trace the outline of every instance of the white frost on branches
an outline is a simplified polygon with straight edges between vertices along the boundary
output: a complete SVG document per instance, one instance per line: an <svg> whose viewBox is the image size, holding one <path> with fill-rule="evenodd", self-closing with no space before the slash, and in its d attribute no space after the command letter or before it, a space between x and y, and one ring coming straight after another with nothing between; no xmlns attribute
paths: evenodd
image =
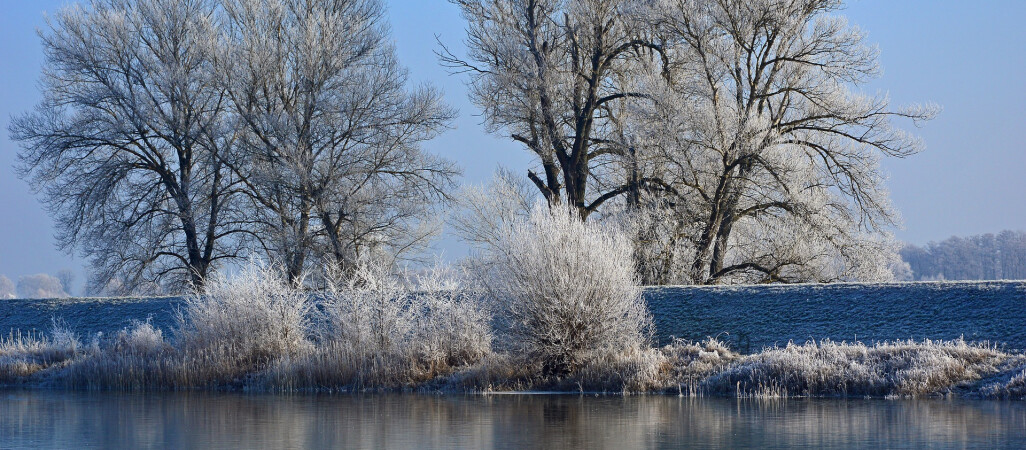
<svg viewBox="0 0 1026 450"><path fill-rule="evenodd" d="M918 123L933 117L937 108L916 106L892 109L886 96L869 96L854 89L878 73L876 48L864 44L863 32L832 14L841 4L832 0L713 2L698 0L665 0L653 22L665 39L665 54L669 64L646 81L654 101L636 102L629 127L640 147L637 165L645 178L659 181L646 187L639 209L651 219L640 219L639 238L646 281L657 283L706 283L891 280L891 267L899 263L898 245L887 229L899 223L898 213L891 207L878 162L881 155L904 157L922 150L922 141L891 124L897 118Z"/></svg>
<svg viewBox="0 0 1026 450"><path fill-rule="evenodd" d="M576 211L565 205L550 207L545 201L535 205L528 219L518 219L504 230L500 241L487 255L487 263L482 267L486 289L496 303L499 327L505 335L505 345L542 363L547 371L560 373L576 370L588 355L605 351L616 352L643 346L649 337L651 321L634 269L632 241L625 235L598 223L582 221Z"/></svg>
<svg viewBox="0 0 1026 450"><path fill-rule="evenodd" d="M402 259L423 249L438 230L433 205L449 196L458 168L451 162L423 151L419 145L447 129L456 112L444 104L440 92L427 86L409 87L408 72L401 66L389 38L384 8L379 0L310 1L300 0L225 0L226 26L219 61L240 140L230 164L253 208L254 236L271 259L280 263L294 280L306 270L326 264L353 266L359 259L374 255L392 259Z"/></svg>
<svg viewBox="0 0 1026 450"><path fill-rule="evenodd" d="M448 199L459 171L453 163L422 150L420 144L445 130L456 113L443 103L441 93L427 86L412 86L391 45L381 0L94 0L60 9L41 34L46 58L42 80L43 100L35 110L12 120L11 136L22 143L19 171L45 198L57 221L59 247L68 252L80 252L92 262L91 292L119 288L122 294L158 285L172 291L203 284L212 271L256 254L281 264L293 282L320 263L351 264L364 255L403 261L415 257L440 228L435 205Z"/></svg>

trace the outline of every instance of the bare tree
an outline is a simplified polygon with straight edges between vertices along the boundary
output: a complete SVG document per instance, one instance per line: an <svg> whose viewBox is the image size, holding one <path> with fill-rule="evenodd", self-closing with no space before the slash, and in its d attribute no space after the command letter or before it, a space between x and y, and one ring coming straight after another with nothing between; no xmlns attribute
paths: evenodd
<svg viewBox="0 0 1026 450"><path fill-rule="evenodd" d="M407 90L407 72L400 67L388 37L381 4L376 0L238 0L225 2L229 24L220 63L243 138L236 155L228 160L235 174L244 182L260 224L256 237L273 259L280 261L294 281L313 257L348 266L365 254L375 252L395 258L422 247L435 230L430 219L437 200L446 196L458 171L450 162L421 151L419 144L447 127L455 113L443 104L439 93L427 87Z"/></svg>
<svg viewBox="0 0 1026 450"><path fill-rule="evenodd" d="M117 279L125 292L155 282L178 288L188 283L199 285L217 263L240 255L235 237L245 230L233 208L234 180L216 155L232 145L233 137L226 125L224 96L215 79L209 49L216 36L217 18L212 4L205 0L94 0L87 6L67 6L48 21L49 28L41 33L46 57L42 82L44 99L34 112L15 118L10 127L12 137L25 147L19 155L20 173L38 191L42 191L57 222L59 248L69 252L78 251L91 259L93 271L89 282L94 291Z"/></svg>
<svg viewBox="0 0 1026 450"><path fill-rule="evenodd" d="M890 205L877 162L880 156L906 157L923 149L921 141L892 124L893 119L908 119L917 124L936 115L935 107L891 108L887 97L867 95L853 89L878 73L876 49L865 44L862 32L831 14L842 4L834 0L766 0L746 1L674 0L665 2L654 24L664 37L667 71L649 77L646 85L655 102L637 102L630 131L641 144L636 163L647 176L661 182L649 185L646 207L656 216L647 222L647 276L651 282L823 281L888 278L888 265L898 263L897 246L886 230L899 220Z"/></svg>
<svg viewBox="0 0 1026 450"><path fill-rule="evenodd" d="M645 96L632 88L634 60L643 54L648 60L662 49L649 35L640 19L648 2L629 0L583 0L573 1L545 0L453 0L461 9L468 22L468 56L466 60L443 49L442 62L454 70L470 74L472 99L482 108L489 131L506 132L538 157L542 172L528 171L528 177L550 203L568 202L585 219L607 201L630 191L633 187L627 180L598 179L600 167L627 155L629 150L620 144L616 130L616 110L625 99Z"/></svg>

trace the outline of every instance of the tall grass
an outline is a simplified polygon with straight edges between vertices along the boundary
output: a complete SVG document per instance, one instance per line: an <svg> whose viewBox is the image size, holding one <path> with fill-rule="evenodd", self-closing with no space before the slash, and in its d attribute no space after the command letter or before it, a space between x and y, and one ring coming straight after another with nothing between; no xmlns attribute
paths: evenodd
<svg viewBox="0 0 1026 450"><path fill-rule="evenodd" d="M875 344L818 342L767 349L753 355L741 355L730 350L720 341L711 339L701 342L677 341L661 348L626 352L597 354L586 361L578 371L561 378L546 378L519 370L516 358L491 358L451 378L451 385L483 391L510 389L549 389L565 391L613 392L657 392L687 396L723 396L752 398L821 397L875 397L908 398L954 395L981 397L1022 399L1026 385L1026 356L1006 353L991 346L957 341L888 342ZM983 383L996 378L995 382Z"/></svg>
<svg viewBox="0 0 1026 450"><path fill-rule="evenodd" d="M173 345L145 321L124 330L101 345L87 345L36 336L9 336L0 343L0 384L29 383L54 384L75 388L135 390L216 389L241 389L265 391L417 389L459 391L546 390L602 392L659 392L686 396L791 397L923 397L953 395L1026 400L1026 355L1009 354L989 346L956 341L895 342L872 345L825 342L774 348L750 355L738 355L714 339L698 343L679 342L657 349L640 349L619 353L597 352L582 360L582 366L575 372L558 377L544 376L521 355L503 352L482 352L454 363L434 353L396 347L392 352L371 352L354 349L345 340L313 341L307 348L248 366L243 357L222 351L222 346L187 350Z"/></svg>
<svg viewBox="0 0 1026 450"><path fill-rule="evenodd" d="M440 267L416 277L407 277L367 262L349 271L328 271L325 289L312 294L290 284L273 268L257 265L246 267L236 277L211 279L203 290L188 299L178 315L178 325L170 341L148 322L133 324L92 352L82 352L60 377L70 387L96 389L181 389L202 388L274 390L339 390L394 389L411 387L473 363L490 352L491 338L489 320L478 292L466 289L456 271Z"/></svg>
<svg viewBox="0 0 1026 450"><path fill-rule="evenodd" d="M392 274L386 267L364 261L345 277L338 271L328 271L326 289L322 292L323 318L319 322L317 345L294 358L278 360L265 374L265 385L279 389L344 389L351 390L411 387L475 362L491 351L491 333L489 319L479 293L467 288L456 271L441 266L411 279Z"/></svg>
<svg viewBox="0 0 1026 450"><path fill-rule="evenodd" d="M312 346L309 339L312 302L308 294L292 285L274 267L253 263L243 268L235 277L217 276L208 280L203 289L187 298L183 308L176 313L177 324L172 341L165 340L162 332L148 322L138 323L120 332L98 351L86 353L67 368L62 378L69 387L95 389L150 389L243 388L257 372L279 360L300 354Z"/></svg>
<svg viewBox="0 0 1026 450"><path fill-rule="evenodd" d="M52 320L49 337L35 333L11 332L7 337L0 337L0 384L23 383L29 381L48 370L63 366L75 358L82 348L82 344L77 337L62 320Z"/></svg>
<svg viewBox="0 0 1026 450"><path fill-rule="evenodd" d="M1022 400L1026 400L1026 358L1019 358L1017 368L1006 372L995 381L984 384L980 390L983 396L988 398Z"/></svg>
<svg viewBox="0 0 1026 450"><path fill-rule="evenodd" d="M748 397L871 396L916 397L945 394L1001 370L1002 364L1011 356L986 344L971 344L964 341L926 341L922 342L902 341L867 346L860 343L813 342L802 345L790 344L783 348L773 348L741 359L703 381L702 386L708 393Z"/></svg>
<svg viewBox="0 0 1026 450"><path fill-rule="evenodd" d="M178 328L176 337L179 345L185 351L221 351L233 353L242 360L254 363L296 353L309 344L311 300L307 293L294 287L281 271L266 265L252 263L244 267L233 279L218 275L207 281L202 291L187 298L184 308L178 313Z"/></svg>

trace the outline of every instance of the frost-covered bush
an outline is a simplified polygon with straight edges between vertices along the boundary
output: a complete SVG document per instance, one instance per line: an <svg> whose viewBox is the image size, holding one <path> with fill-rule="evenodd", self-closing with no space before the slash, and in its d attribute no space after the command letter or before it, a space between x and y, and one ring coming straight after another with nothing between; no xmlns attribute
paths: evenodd
<svg viewBox="0 0 1026 450"><path fill-rule="evenodd" d="M329 270L326 279L326 288L323 293L325 320L321 331L322 341L343 343L354 351L370 353L395 352L401 344L411 341L415 319L411 313L409 290L399 278L391 274L386 266L362 261L350 275L338 270Z"/></svg>
<svg viewBox="0 0 1026 450"><path fill-rule="evenodd" d="M491 250L480 267L488 294L496 301L499 328L503 331L505 346L542 364L545 373L562 374L576 370L589 353L604 351L616 352L647 345L651 322L635 272L631 243L628 238L599 224L584 221L570 208L539 203L535 205L528 219L517 220L503 230L497 246Z"/></svg>
<svg viewBox="0 0 1026 450"><path fill-rule="evenodd" d="M77 335L66 323L63 319L53 319L50 334L50 347L53 352L68 354L74 354L82 345Z"/></svg>
<svg viewBox="0 0 1026 450"><path fill-rule="evenodd" d="M118 352L124 352L143 355L159 353L167 347L162 330L153 326L149 319L145 322L135 322L131 327L127 327L118 332L114 344L114 350Z"/></svg>
<svg viewBox="0 0 1026 450"><path fill-rule="evenodd" d="M183 350L212 350L225 351L243 360L255 361L293 354L308 343L309 317L312 303L307 294L296 288L275 268L251 262L232 278L219 274L207 280L202 290L187 298L183 310L179 311L177 339Z"/></svg>
<svg viewBox="0 0 1026 450"><path fill-rule="evenodd" d="M447 365L455 366L475 361L491 351L491 315L485 307L480 290L471 285L465 273L448 266L437 265L430 270L422 273L410 280L411 285L415 286L412 309L417 318L416 335L419 353L430 361L444 361Z"/></svg>
<svg viewBox="0 0 1026 450"><path fill-rule="evenodd" d="M54 298L64 298L68 297L60 280L50 275L42 274L28 275L19 277L17 285L18 297L31 299Z"/></svg>
<svg viewBox="0 0 1026 450"><path fill-rule="evenodd" d="M0 337L0 384L11 382L20 382L36 373L53 367L57 367L74 358L81 348L81 343L76 335L66 324L63 320L53 319L49 338L34 334L12 333L6 337Z"/></svg>
<svg viewBox="0 0 1026 450"><path fill-rule="evenodd" d="M491 338L489 316L483 307L479 293L469 289L453 269L438 267L411 279L400 276L385 265L364 261L349 271L327 270L325 290L319 293L322 298L324 314L321 321L318 344L312 353L293 363L293 368L273 367L271 376L280 380L291 377L293 382L310 387L339 386L379 387L400 385L426 380L436 375L474 362L490 352Z"/></svg>
<svg viewBox="0 0 1026 450"><path fill-rule="evenodd" d="M13 283L9 278L4 275L0 275L0 300L7 299L11 299L16 298L16 294L15 287Z"/></svg>
<svg viewBox="0 0 1026 450"><path fill-rule="evenodd" d="M744 357L725 369L704 380L703 387L712 394L763 397L826 396L882 396L919 397L946 393L960 385L978 380L983 376L997 373L1009 355L986 345L967 343L963 341L926 341L920 342L904 342L882 343L871 346L826 341L769 349L757 354Z"/></svg>

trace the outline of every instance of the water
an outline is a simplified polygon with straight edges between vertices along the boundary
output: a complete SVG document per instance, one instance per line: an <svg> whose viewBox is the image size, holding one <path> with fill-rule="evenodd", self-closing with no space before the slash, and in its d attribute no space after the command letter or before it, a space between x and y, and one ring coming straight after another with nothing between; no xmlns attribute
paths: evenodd
<svg viewBox="0 0 1026 450"><path fill-rule="evenodd" d="M418 395L298 396L187 393L137 394L37 391L0 391L0 448L456 448L665 448L685 446L694 448L795 447L836 448L1026 448L1026 402L934 400L841 400L831 399L759 401L710 398L695 399L666 396L601 397L545 395L445 396Z"/></svg>

